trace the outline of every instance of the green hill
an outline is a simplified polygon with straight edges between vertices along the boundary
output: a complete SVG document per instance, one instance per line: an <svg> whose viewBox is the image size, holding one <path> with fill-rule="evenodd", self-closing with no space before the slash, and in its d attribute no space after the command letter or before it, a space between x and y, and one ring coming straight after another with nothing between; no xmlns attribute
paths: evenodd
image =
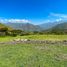
<svg viewBox="0 0 67 67"><path fill-rule="evenodd" d="M63 22L65 23L61 23L55 26L51 29L51 32L59 34L67 34L67 22Z"/></svg>
<svg viewBox="0 0 67 67"><path fill-rule="evenodd" d="M67 29L67 22L63 22L65 23L61 23L57 25L54 27L52 28L59 29L63 29L63 30Z"/></svg>
<svg viewBox="0 0 67 67"><path fill-rule="evenodd" d="M67 22L65 22L63 23L57 24L57 25L47 30L42 31L43 33L50 34L67 34Z"/></svg>
<svg viewBox="0 0 67 67"><path fill-rule="evenodd" d="M10 27L5 25L5 24L0 23L0 30L7 28L9 32L10 31L14 29Z"/></svg>
<svg viewBox="0 0 67 67"><path fill-rule="evenodd" d="M0 24L0 36L3 36L10 35L12 30L14 30L14 29L1 23Z"/></svg>

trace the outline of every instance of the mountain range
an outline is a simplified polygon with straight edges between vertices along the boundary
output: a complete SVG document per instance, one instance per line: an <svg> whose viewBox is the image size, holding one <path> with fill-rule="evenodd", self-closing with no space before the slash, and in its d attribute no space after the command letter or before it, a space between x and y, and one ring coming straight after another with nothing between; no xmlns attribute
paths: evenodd
<svg viewBox="0 0 67 67"><path fill-rule="evenodd" d="M59 29L62 30L60 29L67 30L67 22L63 22L65 23L61 23L53 27L53 29Z"/></svg>
<svg viewBox="0 0 67 67"><path fill-rule="evenodd" d="M28 32L29 30L29 32L32 31L41 31L42 29L39 25L35 25L30 23L9 23L9 22L4 25L9 26L15 29L26 31Z"/></svg>
<svg viewBox="0 0 67 67"><path fill-rule="evenodd" d="M63 23L61 22L48 22L50 23L45 23L38 25L44 30L46 30L51 28L57 25L58 24Z"/></svg>
<svg viewBox="0 0 67 67"><path fill-rule="evenodd" d="M30 23L11 23L9 22L5 23L5 25L11 27L15 29L26 31L28 32L29 31L39 31L52 29L67 29L67 22L61 22L63 21L59 22L54 22L44 23L39 25L35 25Z"/></svg>

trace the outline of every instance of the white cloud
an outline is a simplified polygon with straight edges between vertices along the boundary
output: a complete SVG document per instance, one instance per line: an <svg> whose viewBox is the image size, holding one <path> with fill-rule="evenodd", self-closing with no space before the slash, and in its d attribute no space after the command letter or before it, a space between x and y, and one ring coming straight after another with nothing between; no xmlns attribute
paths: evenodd
<svg viewBox="0 0 67 67"><path fill-rule="evenodd" d="M63 21L67 21L67 14L63 14L55 13L50 13L47 18L46 20L45 18L45 22L54 22Z"/></svg>
<svg viewBox="0 0 67 67"><path fill-rule="evenodd" d="M0 22L7 23L5 22L17 23L27 23L31 21L24 19L3 19L5 18L2 19L1 17Z"/></svg>
<svg viewBox="0 0 67 67"><path fill-rule="evenodd" d="M61 21L63 20L60 18L55 20L58 21L56 22Z"/></svg>
<svg viewBox="0 0 67 67"><path fill-rule="evenodd" d="M54 13L50 13L51 17L52 16L63 18L67 18L67 14L62 14Z"/></svg>

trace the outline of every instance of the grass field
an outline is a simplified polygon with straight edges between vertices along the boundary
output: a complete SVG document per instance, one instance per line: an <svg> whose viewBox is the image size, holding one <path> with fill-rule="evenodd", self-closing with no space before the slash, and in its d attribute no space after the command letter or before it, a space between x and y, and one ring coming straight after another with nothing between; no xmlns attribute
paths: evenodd
<svg viewBox="0 0 67 67"><path fill-rule="evenodd" d="M67 67L67 45L61 44L52 45L50 44L20 44L12 45L14 44L10 45L9 44L7 45L0 45L0 67ZM0 37L0 41L9 41L15 38L20 38L33 39L37 39L46 40L44 39L51 40L65 40L66 39L67 41L67 35L28 35L30 36L25 36L19 37L21 36L13 37Z"/></svg>
<svg viewBox="0 0 67 67"><path fill-rule="evenodd" d="M28 44L19 44L17 45L0 45L0 67L67 67L67 45L52 45L48 44L50 45L46 44L42 45Z"/></svg>
<svg viewBox="0 0 67 67"><path fill-rule="evenodd" d="M67 35L31 35L27 36L20 37L23 38L31 39L35 39L48 40L62 40L67 39Z"/></svg>
<svg viewBox="0 0 67 67"><path fill-rule="evenodd" d="M38 40L36 39L40 40L38 39L43 40L67 40L67 35L26 35L28 36L23 36L11 37L10 36L4 37L0 37L0 42L3 41L11 41L11 40L19 38L24 39L34 39Z"/></svg>

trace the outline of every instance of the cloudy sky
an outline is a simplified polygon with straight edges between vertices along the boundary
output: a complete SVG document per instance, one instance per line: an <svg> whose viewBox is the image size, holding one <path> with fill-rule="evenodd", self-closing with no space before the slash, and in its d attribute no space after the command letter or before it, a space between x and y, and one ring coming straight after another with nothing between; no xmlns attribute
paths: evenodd
<svg viewBox="0 0 67 67"><path fill-rule="evenodd" d="M39 24L52 21L57 21L66 20L67 18L67 0L0 0L0 21L3 22L25 22L23 23L27 22L26 23L28 22L36 24Z"/></svg>

